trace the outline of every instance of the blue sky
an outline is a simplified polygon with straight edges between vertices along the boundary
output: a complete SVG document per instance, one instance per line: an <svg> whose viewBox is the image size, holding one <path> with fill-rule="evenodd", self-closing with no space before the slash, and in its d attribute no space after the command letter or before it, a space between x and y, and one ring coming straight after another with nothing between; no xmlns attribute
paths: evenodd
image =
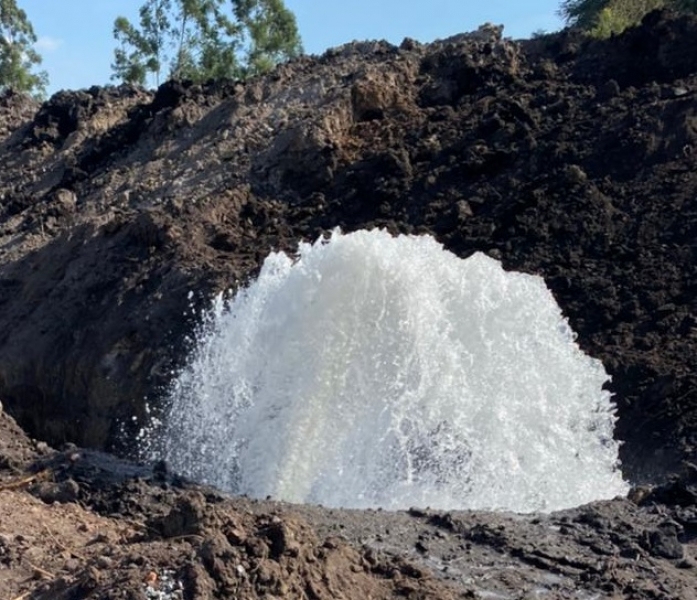
<svg viewBox="0 0 697 600"><path fill-rule="evenodd" d="M425 42L472 30L486 21L505 26L504 35L515 38L528 37L535 30L553 31L563 26L556 13L561 0L488 0L484 1L448 0L311 0L286 0L286 6L295 13L306 52L310 54L320 54L328 48L354 40L384 39L397 44L406 36ZM44 60L43 67L50 76L49 94L61 89L78 89L110 83L111 65L115 43L112 34L113 20L120 14L137 23L137 11L144 0L18 0L18 5L26 11L39 38L38 49Z"/></svg>

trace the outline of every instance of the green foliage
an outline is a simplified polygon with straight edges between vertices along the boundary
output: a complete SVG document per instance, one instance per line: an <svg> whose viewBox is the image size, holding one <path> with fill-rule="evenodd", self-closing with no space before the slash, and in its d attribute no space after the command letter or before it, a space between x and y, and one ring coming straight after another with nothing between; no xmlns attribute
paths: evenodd
<svg viewBox="0 0 697 600"><path fill-rule="evenodd" d="M158 86L163 76L179 79L189 79L200 82L212 78L241 78L267 71L280 61L298 55L302 48L294 16L284 5L282 0L147 0L140 10L138 28L123 17L117 18L114 25L114 36L121 45L115 50L112 79L144 85L150 75Z"/></svg>
<svg viewBox="0 0 697 600"><path fill-rule="evenodd" d="M48 78L45 72L33 72L34 68L42 63L41 57L33 47L37 40L33 28L24 11L18 7L15 0L0 0L0 90L4 91L9 89L19 92L25 92L40 98L44 97Z"/></svg>
<svg viewBox="0 0 697 600"><path fill-rule="evenodd" d="M296 56L303 50L294 15L285 7L282 0L237 0L234 11L238 22L242 24L243 30L247 35L246 74L255 74L267 71L274 65L288 57Z"/></svg>
<svg viewBox="0 0 697 600"><path fill-rule="evenodd" d="M606 7L610 0L564 0L561 4L558 13L569 25L578 27L585 30L589 30L596 25L598 16L602 10Z"/></svg>
<svg viewBox="0 0 697 600"><path fill-rule="evenodd" d="M639 24L644 16L655 9L668 8L685 12L697 12L697 0L564 0L560 6L559 13L566 21L568 25L576 26L588 32L591 36L599 38L606 38L623 31L629 27Z"/></svg>
<svg viewBox="0 0 697 600"><path fill-rule="evenodd" d="M595 26L591 28L589 32L592 37L603 39L607 38L622 31L632 24L625 16L609 6L602 9L597 18Z"/></svg>
<svg viewBox="0 0 697 600"><path fill-rule="evenodd" d="M664 7L666 3L665 0L611 0L608 4L600 13L597 18L595 26L590 30L590 34L594 37L599 38L607 38L614 34L620 33L629 27L637 25L645 15L655 9Z"/></svg>
<svg viewBox="0 0 697 600"><path fill-rule="evenodd" d="M166 53L167 33L171 27L169 16L171 9L171 0L149 0L139 9L140 28L136 28L124 17L118 17L114 22L113 34L116 40L120 42L120 47L114 51L115 60L112 66L113 74L112 78L131 83L144 84L149 73L154 74L158 86L163 64L166 60Z"/></svg>

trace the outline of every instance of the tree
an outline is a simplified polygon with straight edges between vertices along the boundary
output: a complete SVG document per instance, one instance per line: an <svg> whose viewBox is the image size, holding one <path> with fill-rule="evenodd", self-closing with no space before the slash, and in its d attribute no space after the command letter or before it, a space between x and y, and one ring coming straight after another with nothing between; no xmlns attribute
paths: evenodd
<svg viewBox="0 0 697 600"><path fill-rule="evenodd" d="M558 14L566 21L567 25L578 27L585 30L589 30L596 25L599 13L608 5L609 0L564 0L561 4Z"/></svg>
<svg viewBox="0 0 697 600"><path fill-rule="evenodd" d="M44 97L48 80L47 74L43 71L33 72L34 67L40 65L42 61L41 57L33 47L37 40L34 30L25 12L18 7L15 0L0 0L0 91L13 90L19 92L26 92L39 97Z"/></svg>
<svg viewBox="0 0 697 600"><path fill-rule="evenodd" d="M240 67L238 53L242 32L241 25L229 18L225 11L224 0L178 0L179 6L176 17L177 27L174 31L175 58L171 65L170 76L179 79L185 78L199 81L215 78L240 76Z"/></svg>
<svg viewBox="0 0 697 600"><path fill-rule="evenodd" d="M665 7L668 2L665 0L610 0L607 5L600 13L597 18L596 23L590 31L591 35L598 38L606 38L619 33L632 26L639 24L644 16L653 10Z"/></svg>
<svg viewBox="0 0 697 600"><path fill-rule="evenodd" d="M620 32L629 27L639 24L644 16L655 9L668 8L685 12L697 12L697 0L564 0L560 6L559 13L566 21L568 25L579 27L595 37L604 38Z"/></svg>
<svg viewBox="0 0 697 600"><path fill-rule="evenodd" d="M243 31L247 32L248 38L246 69L248 74L254 74L266 72L274 65L286 58L297 55L301 50L301 43L294 15L286 8L281 0L238 0L235 4L235 14L237 21L243 25Z"/></svg>
<svg viewBox="0 0 697 600"><path fill-rule="evenodd" d="M171 8L171 0L149 0L139 9L140 29L135 28L125 17L118 16L114 24L113 35L121 45L114 52L115 61L112 65L113 74L112 78L132 83L144 84L148 74L153 72L158 86L163 63L166 59L165 51L166 35L170 28L170 23L168 15Z"/></svg>
<svg viewBox="0 0 697 600"><path fill-rule="evenodd" d="M266 71L282 60L298 55L302 48L294 16L284 5L282 0L147 0L139 12L139 27L134 26L125 17L118 17L114 24L114 36L121 45L115 50L112 79L144 85L150 75L158 86L163 73L170 78L202 81L212 78L242 78Z"/></svg>

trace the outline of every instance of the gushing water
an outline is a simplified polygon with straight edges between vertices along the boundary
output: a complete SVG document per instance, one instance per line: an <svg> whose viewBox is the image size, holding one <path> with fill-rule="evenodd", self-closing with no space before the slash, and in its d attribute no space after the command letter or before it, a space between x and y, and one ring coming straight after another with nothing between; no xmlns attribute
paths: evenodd
<svg viewBox="0 0 697 600"><path fill-rule="evenodd" d="M614 405L603 385L609 378L600 362L582 353L566 320L540 277L504 271L498 262L479 253L463 260L448 252L431 237L392 236L383 230L352 232L301 246L295 259L278 252L267 257L258 279L226 305L219 297L203 324L189 363L173 384L159 452L177 472L230 491L261 497L345 507L502 509L523 512L558 509L626 493L627 487L618 468L618 443L613 439Z"/></svg>

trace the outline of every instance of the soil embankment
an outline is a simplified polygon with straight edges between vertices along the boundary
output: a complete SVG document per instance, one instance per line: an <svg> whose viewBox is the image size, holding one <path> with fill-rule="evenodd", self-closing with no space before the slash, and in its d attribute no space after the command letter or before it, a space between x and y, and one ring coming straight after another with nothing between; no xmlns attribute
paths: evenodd
<svg viewBox="0 0 697 600"><path fill-rule="evenodd" d="M145 397L153 401L183 357L195 312L216 290L233 288L253 276L270 249L292 249L334 228L384 227L396 233L430 233L461 257L482 250L512 268L543 275L570 320L584 350L602 360L612 375L625 473L636 483L671 481L661 488L638 490L635 502L615 501L539 519L496 515L356 514L233 501L203 489L179 489L165 474L133 473L85 450L58 454L27 439L5 414L1 431L0 584L17 596L29 589L45 589L33 597L105 597L119 586L141 596L148 576L182 583L184 597L357 597L474 597L489 592L515 598L542 591L549 597L592 597L596 593L643 598L690 597L697 518L692 463L697 442L697 102L697 18L654 12L639 27L605 41L589 41L570 31L523 42L501 40L495 28L426 45L407 39L398 48L383 42L355 43L279 67L268 76L245 83L165 84L155 93L129 88L101 88L57 94L40 107L23 97L6 95L0 101L0 394L4 407L32 436L59 447L66 441L93 448L122 450L134 417L143 420ZM17 513L55 519L53 537L3 510L17 502ZM46 578L33 588L27 577ZM75 531L63 528L83 518Z"/></svg>

